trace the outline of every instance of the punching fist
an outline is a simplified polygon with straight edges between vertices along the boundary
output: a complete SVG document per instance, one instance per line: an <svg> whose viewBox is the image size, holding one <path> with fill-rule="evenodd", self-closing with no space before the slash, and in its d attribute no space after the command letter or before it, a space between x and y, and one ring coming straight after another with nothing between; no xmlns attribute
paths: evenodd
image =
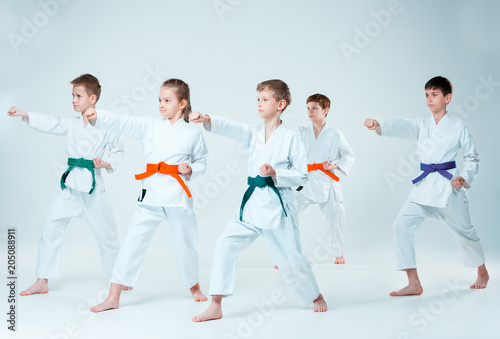
<svg viewBox="0 0 500 339"><path fill-rule="evenodd" d="M29 118L28 113L19 109L15 106L12 106L7 113L9 116L13 117L20 116L27 119Z"/></svg>
<svg viewBox="0 0 500 339"><path fill-rule="evenodd" d="M189 117L189 121L193 122L194 123L199 123L210 124L210 118L208 115L204 115L197 111L194 111L190 113Z"/></svg>
<svg viewBox="0 0 500 339"><path fill-rule="evenodd" d="M377 120L369 118L365 120L364 125L370 130L374 130L381 126L380 125Z"/></svg>

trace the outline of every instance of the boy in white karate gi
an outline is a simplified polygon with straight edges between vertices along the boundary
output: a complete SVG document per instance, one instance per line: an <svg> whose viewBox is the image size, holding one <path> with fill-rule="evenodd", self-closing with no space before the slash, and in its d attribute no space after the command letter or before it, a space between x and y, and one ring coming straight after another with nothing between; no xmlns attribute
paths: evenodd
<svg viewBox="0 0 500 339"><path fill-rule="evenodd" d="M110 291L107 299L100 304L91 308L92 313L118 308L121 292L124 286L137 286L147 248L157 227L162 221L166 221L174 248L179 276L182 284L189 289L195 301L206 301L207 297L201 291L199 283L199 269L196 242L198 238L197 222L193 210L193 203L189 189L185 182L205 173L208 155L204 139L200 130L188 122L188 118L191 111L189 87L184 81L177 79L169 79L162 84L159 96L159 108L162 118L139 117L103 111L89 112L88 117L96 127L135 138L142 142L147 163L146 172L135 176L137 180L141 180L142 188L137 204L136 210L124 241L120 249L112 275Z"/></svg>
<svg viewBox="0 0 500 339"><path fill-rule="evenodd" d="M22 296L49 292L48 279L59 276L61 250L64 232L68 224L73 217L79 217L88 223L99 245L103 270L106 276L110 277L119 248L119 243L114 219L111 206L106 196L103 179L101 175L101 169L105 169L111 174L123 158L123 144L120 137L112 133L103 132L88 124L88 120L84 114L89 108L94 108L100 96L101 88L98 79L88 73L78 77L71 82L73 86L73 106L75 111L83 113L81 117L65 118L56 118L48 115L20 110L14 106L9 110L8 115L13 116L21 116L29 126L41 132L59 135L67 135L68 139L67 153L69 166L65 172L61 173L60 186L55 194L43 227L39 248L36 270L37 281L27 289L21 292ZM109 148L109 155L106 161L102 159L106 152Z"/></svg>
<svg viewBox="0 0 500 339"><path fill-rule="evenodd" d="M306 127L299 127L299 135L305 147L309 174L307 183L298 187L294 193L295 203L299 212L303 211L309 204L318 204L323 216L328 242L332 247L335 258L334 264L345 264L343 253L343 245L345 222L345 211L344 202L338 176L334 173L334 169L346 175L349 173L355 160L355 154L340 131L325 122L330 109L330 100L322 94L313 94L306 100L308 116L312 124Z"/></svg>
<svg viewBox="0 0 500 339"><path fill-rule="evenodd" d="M211 303L208 309L192 319L195 323L222 318L222 298L234 294L238 254L260 236L264 237L275 261L279 266L281 272L301 305L305 306L314 303L314 312L324 312L327 308L326 303L319 291L314 275L307 260L302 254L298 229L298 216L293 201L292 187L304 184L307 178L307 168L304 148L298 136L283 126L280 115L291 102L290 92L287 85L281 80L268 80L257 85L259 116L264 119L264 126L249 126L221 117L202 115L198 112L192 113L191 121L204 124L204 128L216 134L229 136L249 148L248 179L249 187L245 193L240 207L217 242L211 276L210 287Z"/></svg>
<svg viewBox="0 0 500 339"><path fill-rule="evenodd" d="M402 119L398 118L377 120L367 119L364 124L370 130L375 130L379 135L396 137L416 140L421 163L422 174L413 180L414 188L394 221L394 238L396 250L397 269L406 271L409 282L408 286L390 293L391 296L420 295L423 291L416 269L415 246L415 231L425 218L433 218L446 224L456 239L460 249L464 266L469 267L477 267L477 279L469 288L474 289L481 289L486 287L489 277L486 267L483 250L475 229L470 220L468 196L464 188L468 189L474 180L478 170L479 157L471 134L465 123L450 116L445 109L452 98L452 85L448 79L439 76L431 79L425 85L426 102L433 115L425 119ZM460 148L464 151L463 167L459 172L456 167L455 159Z"/></svg>

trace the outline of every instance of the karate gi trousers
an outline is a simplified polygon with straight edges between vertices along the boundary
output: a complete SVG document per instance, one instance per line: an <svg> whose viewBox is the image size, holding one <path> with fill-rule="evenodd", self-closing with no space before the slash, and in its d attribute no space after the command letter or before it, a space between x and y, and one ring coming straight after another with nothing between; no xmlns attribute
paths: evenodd
<svg viewBox="0 0 500 339"><path fill-rule="evenodd" d="M127 286L136 286L138 282L147 248L157 227L161 222L166 220L171 241L175 252L177 268L182 285L189 288L195 285L199 280L198 254L196 248L196 244L198 236L197 222L190 203L186 208L176 207L163 207L138 204L126 236L120 249L112 275L111 282Z"/></svg>
<svg viewBox="0 0 500 339"><path fill-rule="evenodd" d="M306 197L299 192L294 192L294 199L296 206L298 212L302 212L307 207L312 204L316 204L318 205L322 215L323 223L326 234L327 243L332 247L335 257L339 257L343 255L343 247L345 224L345 208L343 199L339 200L334 193L333 188L330 188L328 200L322 203L319 203Z"/></svg>
<svg viewBox="0 0 500 339"><path fill-rule="evenodd" d="M119 244L115 222L113 216L111 205L106 196L106 193L97 186L92 194L67 188L63 190L57 190L55 194L42 230L42 235L40 240L36 270L36 277L48 279L58 277L60 273L60 261L62 246L64 232L68 224L73 217L79 217L89 225L92 232L96 238L100 251L102 267L104 274L109 277L113 269L119 248Z"/></svg>
<svg viewBox="0 0 500 339"><path fill-rule="evenodd" d="M216 295L231 296L235 290L238 254L260 236L264 238L270 250L273 259L296 298L301 306L306 306L312 303L319 295L319 288L309 263L302 253L300 242L299 229L290 217L283 218L284 222L276 229L263 229L244 221L239 221L239 212L228 224L225 230L217 241L211 276L209 295Z"/></svg>
<svg viewBox="0 0 500 339"><path fill-rule="evenodd" d="M459 190L454 189L451 195L447 206L443 208L422 205L412 202L406 202L403 206L395 220L394 225L394 238L396 253L397 270L401 270L408 269L417 267L415 252L415 231L425 218L431 218L443 222L448 228L454 236L460 249L464 267L477 267L483 264L485 261L483 250L478 236L476 230L472 224L470 219L468 198L463 188Z"/></svg>

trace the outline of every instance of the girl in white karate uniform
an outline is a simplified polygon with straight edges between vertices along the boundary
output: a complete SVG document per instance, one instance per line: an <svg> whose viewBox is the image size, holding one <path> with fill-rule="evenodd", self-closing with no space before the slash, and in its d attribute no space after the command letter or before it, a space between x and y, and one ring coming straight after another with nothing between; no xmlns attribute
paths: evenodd
<svg viewBox="0 0 500 339"><path fill-rule="evenodd" d="M471 134L465 123L450 116L445 109L452 97L452 86L448 79L441 77L434 77L425 84L426 102L433 115L425 119L402 119L398 118L377 120L369 119L365 120L365 126L381 135L417 140L418 153L421 161L421 175L413 180L414 186L408 198L394 221L394 238L396 250L397 269L406 271L409 281L409 285L400 290L392 292L390 296L418 295L423 292L416 269L415 244L415 231L425 218L433 218L446 224L456 239L460 249L464 266L478 268L477 280L469 287L473 289L485 288L489 279L482 247L476 231L470 220L468 196L464 189L468 189L473 182L478 170L479 157ZM463 168L459 171L456 167L455 161L460 147L464 152Z"/></svg>
<svg viewBox="0 0 500 339"><path fill-rule="evenodd" d="M160 90L159 103L161 118L143 117L135 117L123 114L117 114L100 110L89 114L89 120L95 120L96 127L112 131L141 140L147 164L145 173L136 175L136 179L141 180L142 188L137 204L137 208L120 251L113 271L109 296L103 303L91 308L91 312L98 312L119 307L119 299L123 286L136 286L138 281L145 254L155 230L161 221L166 221L175 251L178 272L182 284L190 290L195 301L207 301L200 289L198 259L196 243L198 237L197 222L193 210L193 202L186 182L205 172L208 155L204 139L199 129L188 123L188 116L191 110L189 88L186 83L178 79L166 80Z"/></svg>
<svg viewBox="0 0 500 339"><path fill-rule="evenodd" d="M20 116L33 128L41 132L58 135L67 135L68 144L67 148L68 162L69 166L65 172L59 174L61 178L59 188L55 193L46 219L44 224L40 241L36 269L37 281L31 286L20 294L24 296L39 293L48 293L48 279L58 277L60 273L60 261L64 231L73 217L79 217L88 223L98 243L103 271L106 276L110 277L119 248L119 242L111 205L106 196L103 179L101 175L101 169L105 168L111 174L123 158L123 143L118 135L100 130L89 124L83 113L88 109L94 107L99 98L101 90L98 79L89 74L85 74L72 80L73 88L73 102L74 110L82 113L82 117L61 117L57 118L44 114L22 111L13 106L9 111L9 116ZM109 148L109 154L105 162L103 158Z"/></svg>
<svg viewBox="0 0 500 339"><path fill-rule="evenodd" d="M297 212L293 202L292 186L298 186L306 183L307 173L304 148L297 135L283 126L280 119L281 114L291 100L288 87L282 80L270 80L257 85L259 114L264 120L264 127L255 127L242 124L221 117L202 115L198 112L193 113L191 120L199 123L203 122L206 129L218 134L232 138L249 148L248 174L249 189L245 193L240 207L217 242L211 276L210 287L211 305L205 312L193 318L194 323L222 318L221 298L234 295L238 254L260 236L264 238L276 263L280 266L283 276L300 304L304 306L314 303L314 312L325 312L327 307L318 287L314 275L308 262L301 252Z"/></svg>
<svg viewBox="0 0 500 339"><path fill-rule="evenodd" d="M355 154L340 131L326 123L325 119L330 109L330 100L322 94L313 94L307 100L307 111L312 124L306 127L299 127L299 135L305 147L309 174L307 183L294 190L295 203L299 212L304 210L309 204L318 204L323 216L328 243L331 247L335 258L334 264L344 264L343 246L345 223L345 210L344 201L338 177L333 170L338 171L345 175L349 173L355 160Z"/></svg>

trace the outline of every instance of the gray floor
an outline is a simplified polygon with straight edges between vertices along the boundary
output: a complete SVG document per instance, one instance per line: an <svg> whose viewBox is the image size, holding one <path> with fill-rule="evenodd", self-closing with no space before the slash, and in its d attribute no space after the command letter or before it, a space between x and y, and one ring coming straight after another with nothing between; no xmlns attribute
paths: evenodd
<svg viewBox="0 0 500 339"><path fill-rule="evenodd" d="M425 293L417 297L391 298L387 292L405 285L405 274L393 270L392 262L382 255L369 260L349 257L347 265L339 266L324 261L313 266L320 287L330 309L324 314L313 313L312 307L302 308L297 305L277 270L272 269L272 262L264 255L254 264L251 258L242 256L238 273L238 282L236 295L223 301L223 320L192 324L191 317L203 311L209 303L193 303L188 291L180 286L172 259L160 260L163 254L153 251L148 254L139 285L135 290L123 293L119 309L94 315L87 309L107 296L107 285L99 275L99 269L93 265L98 258L94 255L82 260L82 256L70 258L72 251L67 251L63 263L63 277L51 281L49 294L18 298L18 331L13 336L3 328L1 337L24 338L193 338L313 338L317 337L336 338L498 338L500 313L499 260L486 263L492 280L486 290L474 291L468 288L475 275L474 270L464 268L448 256L429 253L422 257L423 268L419 269ZM33 282L34 263L29 264L27 259L37 253L23 253L25 263L18 273L18 292ZM203 290L207 292L210 273L210 258L201 258L201 282Z"/></svg>

